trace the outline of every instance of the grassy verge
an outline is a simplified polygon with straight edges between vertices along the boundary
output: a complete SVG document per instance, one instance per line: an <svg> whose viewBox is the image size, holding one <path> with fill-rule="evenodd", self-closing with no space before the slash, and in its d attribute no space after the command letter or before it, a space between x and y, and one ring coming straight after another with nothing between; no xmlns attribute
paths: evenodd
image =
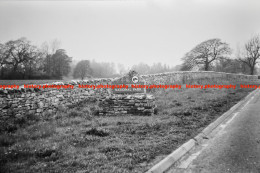
<svg viewBox="0 0 260 173"><path fill-rule="evenodd" d="M0 170L7 172L104 172L143 172L147 170L160 159L170 153L184 142L198 134L202 129L213 121L223 113L248 94L253 89L240 89L236 81L237 87L235 90L231 89L207 89L203 90L199 89L159 89L154 92L158 109L158 113L153 116L123 116L100 117L94 115L97 107L95 102L84 103L73 108L67 109L62 109L55 115L46 115L40 118L29 115L23 120L18 121L19 117L10 118L9 125L13 123L17 127L9 132L3 127L0 136ZM222 82L222 84L230 84L230 82Z"/></svg>

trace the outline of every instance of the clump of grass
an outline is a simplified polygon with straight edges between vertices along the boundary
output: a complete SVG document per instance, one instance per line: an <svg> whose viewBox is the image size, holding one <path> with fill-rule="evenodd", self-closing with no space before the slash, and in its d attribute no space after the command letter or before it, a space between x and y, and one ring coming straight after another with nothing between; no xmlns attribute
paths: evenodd
<svg viewBox="0 0 260 173"><path fill-rule="evenodd" d="M67 110L67 108L65 106L61 105L60 104L57 108L58 111L62 112L66 112Z"/></svg>
<svg viewBox="0 0 260 173"><path fill-rule="evenodd" d="M6 133L11 133L16 131L18 129L18 125L15 124L11 121L7 121L9 122L1 123L0 128L0 134L3 133L8 132Z"/></svg>
<svg viewBox="0 0 260 173"><path fill-rule="evenodd" d="M156 106L154 109L154 114L157 115L158 113L158 108Z"/></svg>
<svg viewBox="0 0 260 173"><path fill-rule="evenodd" d="M51 148L41 148L43 149L36 150L35 155L36 157L40 159L44 159L46 161L54 161L58 160L61 156L61 153L57 150L59 149Z"/></svg>
<svg viewBox="0 0 260 173"><path fill-rule="evenodd" d="M91 128L90 130L86 131L86 133L84 134L88 135L92 135L96 136L103 137L109 136L109 133L103 129Z"/></svg>
<svg viewBox="0 0 260 173"><path fill-rule="evenodd" d="M2 119L1 118L3 117L0 117L0 134L3 133L7 132L8 133L12 133L16 131L17 129L22 128L29 125L33 124L40 120L41 119L34 114L25 113L24 115L12 113L8 118Z"/></svg>
<svg viewBox="0 0 260 173"><path fill-rule="evenodd" d="M1 135L0 136L0 147L8 147L14 144L16 141L13 135L6 133Z"/></svg>
<svg viewBox="0 0 260 173"><path fill-rule="evenodd" d="M28 129L29 134L28 132L28 134L29 138L33 140L42 139L52 136L54 133L55 135L55 128L53 124L45 122L46 123L41 123L36 125L29 128Z"/></svg>
<svg viewBox="0 0 260 173"><path fill-rule="evenodd" d="M80 111L73 110L69 112L68 115L70 117L80 117L84 116L84 113Z"/></svg>

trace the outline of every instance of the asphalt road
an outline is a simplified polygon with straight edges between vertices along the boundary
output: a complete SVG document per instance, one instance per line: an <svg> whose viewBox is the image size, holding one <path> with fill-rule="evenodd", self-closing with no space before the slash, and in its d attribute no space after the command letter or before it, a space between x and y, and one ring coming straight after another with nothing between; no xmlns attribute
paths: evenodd
<svg viewBox="0 0 260 173"><path fill-rule="evenodd" d="M205 142L202 147L198 147L191 155L193 154L193 158L189 157L189 159L184 160L180 165L185 165L188 167L184 168L170 169L169 173L175 172L179 172L222 173L260 173L260 89L252 100L241 110L236 114L224 125L222 129L215 133L213 137Z"/></svg>

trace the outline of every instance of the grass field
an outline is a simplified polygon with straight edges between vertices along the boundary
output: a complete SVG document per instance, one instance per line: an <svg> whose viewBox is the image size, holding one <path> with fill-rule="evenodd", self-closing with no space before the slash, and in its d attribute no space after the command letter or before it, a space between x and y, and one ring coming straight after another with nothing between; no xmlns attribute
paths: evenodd
<svg viewBox="0 0 260 173"><path fill-rule="evenodd" d="M220 84L237 84L237 89L184 89L158 89L153 93L156 98L156 103L158 107L158 114L151 116L114 116L108 117L102 116L94 116L97 109L97 103L94 101L81 104L69 109L60 109L58 113L54 115L47 115L41 118L29 115L22 121L11 117L9 123L13 123L20 127L16 130L11 132L2 131L0 135L0 170L7 172L75 172L79 173L88 172L144 172L160 160L186 141L195 136L204 128L236 103L247 95L253 89L242 89L238 87L239 82L233 83L226 81ZM9 124L5 122L3 126Z"/></svg>

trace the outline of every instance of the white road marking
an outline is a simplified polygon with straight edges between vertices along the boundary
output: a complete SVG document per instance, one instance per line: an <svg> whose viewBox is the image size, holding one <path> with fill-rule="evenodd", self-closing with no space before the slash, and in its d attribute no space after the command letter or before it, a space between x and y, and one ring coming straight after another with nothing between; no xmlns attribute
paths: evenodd
<svg viewBox="0 0 260 173"><path fill-rule="evenodd" d="M236 112L224 125L224 127L228 125L226 124L229 124L239 113L240 112Z"/></svg>

